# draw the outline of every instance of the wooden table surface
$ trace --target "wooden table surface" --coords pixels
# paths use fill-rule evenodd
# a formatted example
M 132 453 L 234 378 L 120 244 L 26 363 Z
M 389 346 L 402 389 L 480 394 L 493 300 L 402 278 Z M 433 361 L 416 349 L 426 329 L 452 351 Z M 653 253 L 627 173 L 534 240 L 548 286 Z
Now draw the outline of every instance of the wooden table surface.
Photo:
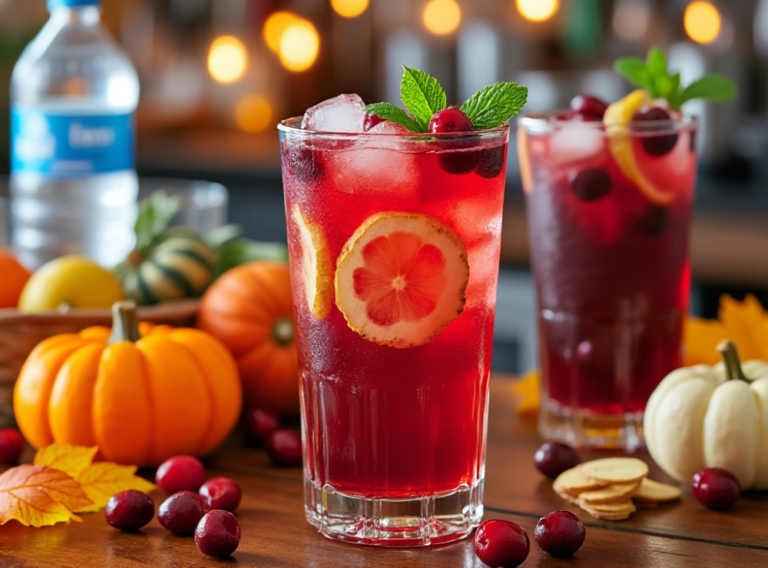
M 326 540 L 304 521 L 300 468 L 279 469 L 270 466 L 264 451 L 246 449 L 236 436 L 207 461 L 210 476 L 225 475 L 233 478 L 243 487 L 244 499 L 237 513 L 243 536 L 239 549 L 230 560 L 211 560 L 198 552 L 192 539 L 174 536 L 163 529 L 156 519 L 139 534 L 120 533 L 106 524 L 102 513 L 83 515 L 83 522 L 42 529 L 25 528 L 13 522 L 0 528 L 0 568 L 43 567 L 89 568 L 94 567 L 163 567 L 174 568 L 234 565 L 273 568 L 306 567 L 456 568 L 485 566 L 474 555 L 471 540 L 427 549 L 384 549 L 363 547 Z M 686 487 L 681 502 L 654 510 L 639 510 L 628 520 L 620 522 L 598 521 L 555 495 L 549 482 L 535 470 L 531 458 L 540 442 L 534 424 L 516 415 L 508 377 L 496 376 L 492 382 L 485 503 L 486 519 L 501 518 L 520 524 L 532 538 L 536 520 L 551 510 L 566 509 L 578 514 L 587 527 L 586 543 L 573 559 L 559 560 L 543 554 L 532 540 L 530 556 L 523 566 L 608 568 L 745 567 L 768 567 L 768 494 L 745 495 L 729 512 L 712 512 L 697 504 Z M 653 464 L 650 477 L 663 481 L 668 480 Z M 162 500 L 160 493 L 153 495 L 157 505 Z

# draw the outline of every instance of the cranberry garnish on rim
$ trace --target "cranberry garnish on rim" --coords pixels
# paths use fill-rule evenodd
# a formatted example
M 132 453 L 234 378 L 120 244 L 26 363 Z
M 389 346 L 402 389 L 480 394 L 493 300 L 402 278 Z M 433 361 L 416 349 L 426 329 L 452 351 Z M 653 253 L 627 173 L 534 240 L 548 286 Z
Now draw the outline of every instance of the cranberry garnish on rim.
M 458 109 L 452 108 L 447 108 L 434 114 L 429 124 L 429 131 L 436 134 L 441 133 L 470 132 L 474 129 L 472 123 L 465 113 Z
M 168 459 L 160 465 L 156 473 L 156 483 L 161 490 L 167 494 L 171 495 L 184 490 L 196 492 L 205 481 L 205 470 L 202 464 L 197 458 L 190 456 L 176 456 Z
M 109 499 L 105 511 L 106 520 L 112 526 L 123 531 L 136 531 L 148 524 L 154 516 L 154 504 L 151 498 L 144 493 L 136 490 L 129 490 L 115 494 Z
M 676 146 L 678 139 L 678 134 L 663 134 L 659 135 L 646 135 L 641 138 L 641 142 L 643 147 L 648 154 L 655 156 L 662 156 L 670 152 Z M 636 113 L 633 118 L 633 122 L 643 122 L 666 121 L 671 120 L 669 113 L 665 110 L 659 107 L 653 107 Z
M 541 518 L 536 525 L 534 537 L 537 544 L 546 553 L 559 558 L 566 558 L 573 555 L 583 544 L 585 537 L 585 527 L 578 517 L 569 511 L 554 511 Z
M 19 431 L 13 428 L 5 428 L 0 430 L 0 463 L 7 465 L 12 465 L 16 464 L 24 449 L 24 440 Z
M 264 409 L 254 409 L 247 412 L 243 422 L 243 429 L 249 444 L 255 447 L 261 447 L 270 433 L 280 427 L 280 418 L 278 414 L 270 410 Z
M 208 510 L 220 509 L 232 512 L 237 508 L 240 503 L 242 495 L 241 489 L 236 482 L 231 479 L 223 477 L 217 477 L 211 479 L 204 483 L 200 489 L 199 494 L 205 506 Z
M 722 510 L 730 508 L 738 499 L 741 493 L 740 485 L 737 479 L 729 472 L 720 468 L 706 468 L 694 474 L 692 484 L 692 494 L 698 501 L 708 508 L 715 510 Z
M 302 444 L 300 435 L 296 431 L 285 429 L 280 429 L 272 432 L 268 437 L 266 441 L 266 449 L 273 463 L 280 466 L 294 466 L 301 465 L 302 461 Z
M 528 535 L 521 527 L 508 521 L 500 520 L 490 520 L 482 523 L 475 534 L 474 541 L 474 550 L 479 559 L 490 567 L 497 568 L 515 568 L 524 562 L 529 554 L 530 546 Z
M 173 533 L 180 536 L 189 536 L 193 534 L 200 520 L 205 515 L 205 509 L 202 501 L 198 494 L 187 491 L 182 491 L 173 495 L 164 501 L 158 509 L 158 519 L 161 525 L 168 530 Z
M 608 173 L 601 169 L 595 168 L 588 168 L 586 169 L 572 172 L 569 177 L 569 181 L 573 192 L 579 200 L 588 202 L 597 200 L 605 196 L 610 192 L 612 185 L 612 181 Z
M 372 128 L 385 120 L 379 116 L 374 114 L 366 114 L 363 127 L 364 131 L 367 132 Z
M 558 442 L 547 442 L 538 448 L 534 456 L 534 462 L 538 470 L 547 477 L 554 479 L 562 473 L 567 470 L 577 466 L 581 461 L 575 450 L 569 446 Z
M 194 538 L 199 551 L 209 556 L 223 558 L 231 555 L 238 548 L 241 536 L 240 526 L 235 516 L 229 512 L 221 510 L 214 510 L 206 514 L 200 521 L 196 528 Z
M 586 121 L 602 121 L 608 105 L 599 98 L 587 95 L 578 95 L 571 100 L 570 107 L 571 110 L 568 118 L 578 117 Z

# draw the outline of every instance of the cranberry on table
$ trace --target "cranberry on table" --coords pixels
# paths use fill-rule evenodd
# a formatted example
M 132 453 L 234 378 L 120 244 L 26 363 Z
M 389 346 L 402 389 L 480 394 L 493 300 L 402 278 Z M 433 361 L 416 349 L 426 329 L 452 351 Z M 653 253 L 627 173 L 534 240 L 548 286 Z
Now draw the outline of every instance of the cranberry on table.
M 668 153 L 676 146 L 678 139 L 678 134 L 662 134 L 658 135 L 648 134 L 642 136 L 641 141 L 643 147 L 646 152 L 653 156 L 662 156 Z M 648 109 L 640 111 L 633 116 L 633 121 L 640 122 L 669 121 L 671 117 L 667 111 L 659 107 L 652 107 Z
M 175 456 L 167 460 L 161 464 L 156 473 L 156 483 L 161 490 L 170 496 L 180 491 L 191 491 L 196 492 L 204 482 L 206 476 L 204 467 L 200 461 L 196 458 L 191 456 Z
M 234 511 L 240 503 L 242 495 L 241 489 L 236 482 L 231 479 L 223 477 L 217 477 L 209 480 L 200 487 L 199 494 L 207 510 L 213 510 L 217 509 L 229 511 Z
M 129 490 L 115 494 L 109 499 L 105 511 L 106 520 L 112 526 L 123 531 L 136 531 L 148 524 L 154 516 L 154 504 L 151 498 L 144 493 L 137 490 Z
M 367 132 L 378 124 L 385 121 L 384 119 L 374 114 L 366 114 L 363 127 L 364 131 Z
M 738 499 L 741 493 L 740 485 L 736 477 L 726 470 L 719 468 L 706 468 L 693 475 L 692 490 L 693 496 L 701 503 L 708 508 L 715 510 L 722 510 L 730 508 Z
M 465 113 L 458 109 L 448 108 L 435 113 L 429 123 L 429 131 L 434 134 L 443 133 L 466 132 L 470 132 L 474 129 L 472 123 Z
M 585 537 L 585 527 L 578 517 L 569 511 L 554 511 L 541 518 L 536 525 L 534 537 L 539 547 L 546 553 L 559 558 L 566 558 L 572 556 L 583 544 Z
M 278 414 L 270 410 L 264 409 L 254 409 L 247 412 L 244 420 L 243 427 L 248 442 L 255 447 L 263 446 L 268 435 L 273 431 L 279 428 L 280 424 L 280 418 Z
M 0 429 L 0 463 L 7 465 L 12 465 L 16 464 L 24 449 L 24 439 L 18 430 L 11 428 Z
M 562 473 L 567 470 L 577 466 L 581 461 L 575 450 L 569 446 L 558 442 L 547 442 L 538 448 L 534 456 L 534 462 L 538 470 L 544 475 L 553 479 L 557 477 Z
M 272 432 L 268 437 L 266 441 L 266 449 L 272 461 L 275 465 L 286 466 L 294 466 L 301 465 L 302 461 L 302 444 L 300 435 L 296 431 L 285 429 L 279 429 Z
M 482 523 L 475 534 L 474 543 L 475 553 L 482 562 L 493 568 L 515 568 L 524 562 L 529 554 L 530 544 L 527 533 L 519 526 L 508 521 L 500 520 L 490 520 Z
M 188 491 L 181 491 L 173 495 L 164 501 L 158 509 L 158 519 L 163 527 L 175 534 L 181 536 L 189 536 L 193 534 L 200 520 L 205 515 L 205 509 L 202 501 L 198 494 Z
M 569 181 L 573 192 L 579 200 L 587 202 L 595 201 L 605 196 L 610 192 L 612 185 L 612 181 L 608 173 L 602 169 L 594 168 L 589 168 L 572 172 L 569 177 Z
M 587 95 L 578 95 L 571 100 L 570 107 L 571 111 L 568 118 L 578 117 L 586 121 L 602 121 L 608 106 L 604 101 L 596 97 Z
M 206 514 L 200 521 L 196 528 L 194 538 L 199 551 L 209 556 L 222 558 L 229 556 L 238 548 L 241 536 L 240 526 L 234 515 L 228 511 L 214 510 Z

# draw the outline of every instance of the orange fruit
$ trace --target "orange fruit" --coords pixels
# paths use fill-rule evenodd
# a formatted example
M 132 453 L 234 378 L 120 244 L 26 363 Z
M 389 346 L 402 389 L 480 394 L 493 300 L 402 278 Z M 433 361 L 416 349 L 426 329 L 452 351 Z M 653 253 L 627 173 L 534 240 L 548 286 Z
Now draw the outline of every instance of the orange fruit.
M 31 274 L 17 259 L 11 251 L 0 248 L 0 308 L 13 308 L 17 307 L 20 295 Z
M 400 212 L 381 212 L 371 216 L 361 225 L 345 245 L 338 260 L 335 281 L 336 305 L 344 316 L 350 328 L 372 342 L 398 348 L 406 348 L 426 344 L 463 312 L 469 274 L 469 268 L 465 246 L 451 228 L 424 214 Z
M 298 205 L 293 205 L 292 216 L 298 231 L 301 254 L 300 264 L 302 280 L 309 309 L 319 319 L 323 319 L 329 314 L 333 301 L 333 268 L 332 261 L 325 236 L 320 225 L 303 215 Z

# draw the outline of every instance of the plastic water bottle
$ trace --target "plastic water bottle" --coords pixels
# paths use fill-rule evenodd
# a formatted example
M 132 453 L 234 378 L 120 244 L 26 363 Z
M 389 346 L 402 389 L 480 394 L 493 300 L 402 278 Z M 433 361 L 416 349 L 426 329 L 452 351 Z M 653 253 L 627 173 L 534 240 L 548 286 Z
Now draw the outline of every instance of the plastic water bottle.
M 134 243 L 132 231 L 137 211 L 138 182 L 134 162 L 134 113 L 139 99 L 139 84 L 137 74 L 129 58 L 100 22 L 100 0 L 48 0 L 50 19 L 23 53 L 15 67 L 11 83 L 11 220 L 12 244 L 24 263 L 33 268 L 67 253 L 84 255 L 107 267 L 117 264 L 128 254 Z

